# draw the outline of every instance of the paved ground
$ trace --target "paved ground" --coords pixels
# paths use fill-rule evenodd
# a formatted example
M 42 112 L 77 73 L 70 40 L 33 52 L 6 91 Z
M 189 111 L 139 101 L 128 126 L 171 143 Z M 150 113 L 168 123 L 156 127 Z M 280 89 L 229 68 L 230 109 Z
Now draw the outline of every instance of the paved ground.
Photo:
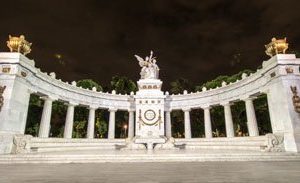
M 74 183 L 93 182 L 97 183 L 108 182 L 153 183 L 162 182 L 162 183 L 197 182 L 284 182 L 300 182 L 300 162 L 200 162 L 198 163 L 110 163 L 88 164 L 18 164 L 0 165 L 0 182 L 3 183 L 30 183 L 47 183 L 70 182 Z

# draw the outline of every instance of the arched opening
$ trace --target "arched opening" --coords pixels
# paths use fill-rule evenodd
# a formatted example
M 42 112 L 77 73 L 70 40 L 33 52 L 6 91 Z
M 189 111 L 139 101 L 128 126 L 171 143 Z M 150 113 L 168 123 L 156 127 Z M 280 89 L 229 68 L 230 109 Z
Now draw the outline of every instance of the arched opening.
M 191 126 L 192 136 L 193 138 L 197 138 L 201 137 L 201 138 L 205 137 L 204 124 L 204 113 L 203 109 L 199 109 L 201 108 L 197 109 L 192 109 L 190 113 L 191 122 Z
M 184 114 L 182 110 L 175 110 L 171 112 L 172 130 L 172 137 L 177 138 L 183 138 L 184 136 Z

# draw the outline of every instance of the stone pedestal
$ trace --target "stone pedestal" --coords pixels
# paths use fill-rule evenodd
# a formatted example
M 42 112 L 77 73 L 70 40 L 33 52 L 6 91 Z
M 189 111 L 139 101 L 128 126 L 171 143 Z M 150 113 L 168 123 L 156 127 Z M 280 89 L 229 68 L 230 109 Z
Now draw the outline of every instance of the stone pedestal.
M 298 96 L 300 96 L 300 85 L 299 68 L 300 60 L 295 58 L 295 55 L 285 54 L 280 54 L 273 57 L 269 60 L 264 62 L 263 66 L 276 65 L 276 70 L 271 71 L 267 77 L 273 77 L 274 79 L 266 86 L 267 90 L 265 91 L 267 94 L 268 104 L 273 134 L 278 135 L 283 134 L 284 138 L 284 146 L 286 151 L 295 152 L 300 152 L 300 113 L 296 112 L 294 107 L 292 98 L 293 94 L 290 87 L 295 86 L 298 92 Z M 294 65 L 298 66 L 292 71 L 296 74 L 288 74 L 286 70 L 287 67 L 286 64 Z
M 146 146 L 151 148 L 149 149 L 153 149 L 152 145 L 155 143 L 164 143 L 166 139 L 160 138 L 165 135 L 164 116 L 164 101 L 165 97 L 161 89 L 162 81 L 155 79 L 142 79 L 138 81 L 139 91 L 135 94 L 136 116 L 136 125 L 135 133 L 139 138 L 135 140 L 135 143 L 144 143 L 149 144 Z
M 3 105 L 0 112 L 0 154 L 5 153 L 10 153 L 13 141 L 12 134 L 24 134 L 26 123 L 30 95 L 33 91 L 31 90 L 29 85 L 26 81 L 26 77 L 30 77 L 28 71 L 23 69 L 20 65 L 26 65 L 29 67 L 34 67 L 34 61 L 28 59 L 24 56 L 18 53 L 0 53 L 0 86 L 6 87 L 4 91 L 1 95 L 3 98 Z

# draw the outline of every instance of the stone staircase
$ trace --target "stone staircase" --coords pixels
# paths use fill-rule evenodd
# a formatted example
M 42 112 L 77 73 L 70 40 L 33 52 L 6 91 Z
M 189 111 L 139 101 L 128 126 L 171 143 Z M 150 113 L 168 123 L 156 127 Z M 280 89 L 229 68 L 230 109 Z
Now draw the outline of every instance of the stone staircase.
M 219 150 L 223 149 L 234 150 L 253 150 L 260 151 L 266 149 L 268 145 L 268 140 L 267 136 L 259 136 L 255 137 L 234 137 L 230 138 L 226 137 L 221 137 L 208 139 L 204 138 L 180 139 L 175 139 L 175 145 L 182 148 L 189 149 L 215 149 Z
M 0 155 L 0 164 L 21 163 L 99 163 L 110 162 L 114 163 L 125 162 L 193 162 L 216 161 L 300 161 L 300 154 L 296 153 L 278 152 L 267 152 L 247 151 L 235 150 L 237 151 L 219 150 L 166 150 L 154 151 L 150 153 L 144 150 L 135 151 L 105 150 L 87 150 L 83 151 L 72 151 L 40 153 L 14 154 Z
M 49 152 L 66 151 L 83 150 L 104 149 L 116 149 L 118 145 L 119 146 L 124 146 L 125 144 L 125 139 L 78 139 L 50 138 L 31 138 L 26 147 L 29 152 Z
M 163 149 L 154 149 L 153 151 L 145 150 L 134 150 L 122 149 L 119 147 L 126 147 L 126 139 L 75 139 L 53 138 L 37 138 L 30 136 L 16 136 L 14 139 L 14 154 L 0 155 L 0 163 L 4 164 L 11 163 L 89 163 L 112 162 L 191 162 L 214 161 L 300 161 L 300 153 L 284 152 L 280 136 L 269 134 L 265 136 L 251 137 L 217 138 L 208 139 L 204 138 L 180 139 L 172 139 L 172 143 L 179 148 Z

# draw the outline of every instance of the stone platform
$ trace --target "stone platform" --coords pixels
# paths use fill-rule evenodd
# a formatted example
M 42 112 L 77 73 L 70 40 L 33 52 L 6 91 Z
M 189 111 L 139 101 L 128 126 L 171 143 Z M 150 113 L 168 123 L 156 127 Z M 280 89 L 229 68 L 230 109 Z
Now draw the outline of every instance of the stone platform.
M 70 164 L 10 164 L 0 165 L 0 182 L 7 183 L 66 183 L 75 182 L 81 183 L 85 182 L 94 183 L 122 183 L 126 182 L 135 183 L 188 183 L 211 182 L 217 183 L 228 182 L 238 183 L 243 182 L 258 183 L 256 182 L 298 183 L 300 179 L 300 162 L 281 162 L 218 162 L 168 163 L 114 163 Z
M 204 150 L 196 149 L 174 150 L 162 150 L 150 152 L 146 150 L 129 150 L 127 151 L 102 149 L 104 150 L 89 150 L 54 152 L 45 152 L 21 154 L 9 154 L 0 156 L 0 164 L 19 163 L 97 163 L 112 162 L 116 163 L 123 162 L 193 162 L 216 161 L 300 161 L 300 153 L 274 152 L 266 152 L 238 150 Z

